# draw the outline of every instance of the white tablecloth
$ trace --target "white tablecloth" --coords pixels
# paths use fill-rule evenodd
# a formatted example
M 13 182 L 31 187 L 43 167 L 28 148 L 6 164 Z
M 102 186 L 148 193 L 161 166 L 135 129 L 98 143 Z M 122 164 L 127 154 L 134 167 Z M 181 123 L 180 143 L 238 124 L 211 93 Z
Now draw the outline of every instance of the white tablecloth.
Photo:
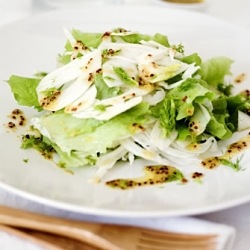
M 197 217 L 216 222 L 222 223 L 233 226 L 236 230 L 236 240 L 234 250 L 245 250 L 249 249 L 250 243 L 250 203 L 217 212 L 202 215 Z M 250 0 L 207 0 L 207 5 L 205 9 L 201 10 L 206 13 L 248 28 L 250 29 Z M 4 0 L 0 0 L 0 25 L 6 24 L 12 21 L 24 18 L 46 10 L 37 8 L 37 4 L 36 0 L 14 0 L 8 1 Z M 59 210 L 39 204 L 30 201 L 7 192 L 7 191 L 0 189 L 0 204 L 4 204 L 44 213 L 72 218 L 78 218 L 80 215 L 66 211 Z M 146 1 L 130 0 L 129 4 L 153 4 L 153 1 Z M 99 219 L 93 216 L 82 215 L 81 214 L 81 219 Z

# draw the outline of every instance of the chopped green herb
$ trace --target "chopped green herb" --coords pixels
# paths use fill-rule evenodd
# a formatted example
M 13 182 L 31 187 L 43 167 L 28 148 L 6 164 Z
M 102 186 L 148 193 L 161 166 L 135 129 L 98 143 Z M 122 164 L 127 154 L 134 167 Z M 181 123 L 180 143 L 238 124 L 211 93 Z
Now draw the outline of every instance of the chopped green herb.
M 125 70 L 121 67 L 113 67 L 113 69 L 117 76 L 126 84 L 134 86 L 138 85 L 138 82 L 133 79 L 133 78 L 129 76 Z
M 100 105 L 102 104 L 98 105 L 95 105 L 94 108 L 96 110 L 103 112 L 106 110 L 107 106 L 105 105 Z
M 181 43 L 177 45 L 173 45 L 172 48 L 180 53 L 184 54 L 183 53 L 185 52 L 184 47 L 182 43 Z
M 45 141 L 43 136 L 42 135 L 38 136 L 26 134 L 22 138 L 22 143 L 21 148 L 23 149 L 27 149 L 31 148 L 35 149 L 41 153 L 46 159 L 51 159 L 53 154 L 55 151 L 53 147 Z
M 54 95 L 56 91 L 57 93 L 58 89 L 54 87 L 47 89 L 43 91 L 42 90 L 42 95 L 43 93 L 46 97 L 50 97 Z
M 41 78 L 45 77 L 48 73 L 46 72 L 38 72 L 33 75 L 36 77 Z
M 234 163 L 232 160 L 226 159 L 221 158 L 219 159 L 222 164 L 226 166 L 228 166 L 237 171 L 241 170 L 240 162 L 242 159 L 242 157 L 239 158 L 238 157 Z

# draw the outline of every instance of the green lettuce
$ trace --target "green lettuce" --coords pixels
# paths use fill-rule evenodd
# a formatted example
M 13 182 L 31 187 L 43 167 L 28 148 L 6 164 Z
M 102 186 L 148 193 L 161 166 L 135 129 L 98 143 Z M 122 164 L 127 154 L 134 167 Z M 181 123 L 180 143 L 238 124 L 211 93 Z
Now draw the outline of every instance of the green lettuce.
M 91 160 L 93 161 L 99 154 L 106 153 L 109 149 L 113 149 L 118 145 L 120 140 L 130 137 L 134 133 L 135 133 L 139 125 L 145 124 L 147 121 L 147 116 L 149 113 L 149 106 L 145 103 L 141 103 L 135 107 L 121 114 L 106 122 L 93 119 L 79 119 L 62 112 L 58 112 L 43 116 L 39 118 L 39 124 L 49 133 L 51 142 L 55 146 L 55 150 L 61 155 L 65 166 L 78 166 L 83 165 Z
M 230 70 L 233 62 L 230 58 L 224 57 L 216 57 L 201 63 L 199 73 L 200 74 L 202 79 L 206 81 L 209 85 L 214 87 L 217 88 L 218 84 L 224 83 L 224 79 L 226 75 L 230 75 L 231 74 Z
M 95 79 L 95 85 L 97 89 L 97 99 L 101 100 L 104 99 L 112 97 L 117 96 L 120 90 L 119 87 L 108 87 L 106 83 L 103 79 L 103 76 L 100 74 L 96 74 Z
M 8 83 L 15 98 L 19 105 L 32 107 L 32 106 L 38 109 L 40 109 L 40 105 L 38 101 L 37 93 L 36 92 L 36 88 L 38 85 L 41 79 L 34 78 L 30 78 L 13 75 L 12 75 L 7 82 L 9 82 Z
M 232 132 L 227 126 L 226 121 L 227 115 L 223 115 L 225 116 L 215 116 L 211 117 L 211 119 L 208 124 L 206 130 L 208 132 L 217 138 L 222 139 L 226 139 L 231 137 L 232 136 Z
M 113 32 L 118 32 L 118 33 L 122 30 L 126 31 L 125 30 L 121 28 L 116 28 L 110 32 L 110 34 L 100 33 L 93 33 L 83 32 L 77 29 L 73 29 L 71 32 L 72 35 L 76 41 L 81 42 L 86 49 L 91 48 L 97 48 L 105 38 L 106 35 L 111 36 L 111 38 L 113 42 L 117 40 L 118 36 L 120 41 L 121 40 L 127 43 L 139 44 L 142 41 L 149 41 L 151 40 L 157 42 L 162 45 L 167 47 L 171 47 L 170 46 L 167 36 L 159 33 L 152 35 L 138 33 L 134 33 L 125 35 L 109 35 Z M 71 56 L 66 54 L 62 54 L 64 55 L 59 55 L 58 60 L 61 64 L 66 64 L 71 60 Z M 65 45 L 65 51 L 73 51 L 74 48 L 71 45 L 68 40 Z
M 198 54 L 197 53 L 193 53 L 193 54 L 186 56 L 182 57 L 180 60 L 185 63 L 190 64 L 195 63 L 196 66 L 200 66 L 202 64 L 202 60 Z
M 183 140 L 190 138 L 193 140 L 199 140 L 199 135 L 205 134 L 209 134 L 220 140 L 221 139 L 226 139 L 231 137 L 233 132 L 237 130 L 238 115 L 238 110 L 242 111 L 248 107 L 249 107 L 249 102 L 241 94 L 233 97 L 229 97 L 222 94 L 221 95 L 215 94 L 203 80 L 196 79 L 188 79 L 179 86 L 169 91 L 161 102 L 151 109 L 153 115 L 160 120 L 160 124 L 166 136 L 175 129 L 178 133 L 178 138 Z
M 157 42 L 162 45 L 168 47 L 170 47 L 170 45 L 168 41 L 168 39 L 165 35 L 158 33 L 154 34 L 153 36 L 146 34 L 136 33 L 132 33 L 134 34 L 129 34 L 121 36 L 119 36 L 120 39 L 127 43 L 132 43 L 137 44 L 141 42 L 142 41 L 149 41 L 151 40 Z M 120 30 L 119 28 L 112 31 L 114 31 L 115 32 Z

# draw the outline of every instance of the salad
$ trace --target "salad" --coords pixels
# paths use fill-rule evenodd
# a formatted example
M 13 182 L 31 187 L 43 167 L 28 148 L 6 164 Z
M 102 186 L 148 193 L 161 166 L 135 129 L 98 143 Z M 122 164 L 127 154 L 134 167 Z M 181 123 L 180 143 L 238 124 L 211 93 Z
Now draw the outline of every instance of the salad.
M 250 111 L 249 91 L 244 91 L 232 96 L 231 66 L 233 62 L 230 58 L 220 56 L 205 61 L 196 53 L 186 55 L 183 44 L 170 44 L 166 36 L 158 33 L 151 35 L 130 31 L 120 28 L 103 33 L 85 33 L 78 30 L 65 31 L 67 39 L 65 50 L 58 58 L 58 67 L 50 73 L 40 73 L 33 77 L 11 76 L 8 81 L 15 98 L 20 105 L 34 107 L 38 111 L 37 116 L 32 118 L 31 123 L 37 134 L 23 137 L 23 148 L 38 147 L 43 150 L 54 150 L 59 158 L 58 164 L 65 168 L 88 166 L 92 165 L 97 167 L 96 177 L 99 181 L 118 161 L 127 161 L 131 163 L 138 159 L 144 159 L 157 164 L 170 165 L 180 164 L 189 159 L 198 159 L 223 153 L 230 142 L 239 140 L 242 131 L 247 131 L 250 127 L 245 125 Z

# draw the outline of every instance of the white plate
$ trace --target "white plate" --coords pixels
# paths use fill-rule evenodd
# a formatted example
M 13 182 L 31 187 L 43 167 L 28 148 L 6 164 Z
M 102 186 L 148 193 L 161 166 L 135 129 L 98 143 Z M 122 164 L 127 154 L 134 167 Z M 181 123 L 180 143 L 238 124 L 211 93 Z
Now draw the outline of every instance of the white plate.
M 250 200 L 250 169 L 246 164 L 250 158 L 246 153 L 242 161 L 246 170 L 237 173 L 225 166 L 206 173 L 202 184 L 191 181 L 186 185 L 182 185 L 175 183 L 166 183 L 165 185 L 145 187 L 123 191 L 107 187 L 103 184 L 97 184 L 89 183 L 88 180 L 95 171 L 91 168 L 84 168 L 76 170 L 74 175 L 66 173 L 43 158 L 36 151 L 20 150 L 20 138 L 16 133 L 8 132 L 5 125 L 9 120 L 8 116 L 13 109 L 18 107 L 7 84 L 2 81 L 8 79 L 11 74 L 30 76 L 38 70 L 48 71 L 55 68 L 57 54 L 63 51 L 65 40 L 62 27 L 75 28 L 92 32 L 104 31 L 119 27 L 149 33 L 161 32 L 167 34 L 171 43 L 183 43 L 186 49 L 186 53 L 197 52 L 204 58 L 208 58 L 219 55 L 226 55 L 235 60 L 232 72 L 236 75 L 242 73 L 250 74 L 250 59 L 248 55 L 250 40 L 250 35 L 248 31 L 200 13 L 153 7 L 141 7 L 131 8 L 123 6 L 97 9 L 87 8 L 79 10 L 69 10 L 47 13 L 5 26 L 0 31 L 0 68 L 1 72 L 0 101 L 0 182 L 2 187 L 29 199 L 51 206 L 78 212 L 99 215 L 127 217 L 142 217 L 188 215 L 199 214 L 219 210 L 246 202 Z M 131 166 L 126 168 L 129 175 L 140 175 L 140 166 Z M 27 116 L 32 116 L 33 110 L 21 107 Z M 119 174 L 120 170 L 115 169 L 113 174 Z M 187 166 L 187 171 L 191 171 L 191 166 Z M 25 158 L 29 159 L 28 163 L 23 162 Z

